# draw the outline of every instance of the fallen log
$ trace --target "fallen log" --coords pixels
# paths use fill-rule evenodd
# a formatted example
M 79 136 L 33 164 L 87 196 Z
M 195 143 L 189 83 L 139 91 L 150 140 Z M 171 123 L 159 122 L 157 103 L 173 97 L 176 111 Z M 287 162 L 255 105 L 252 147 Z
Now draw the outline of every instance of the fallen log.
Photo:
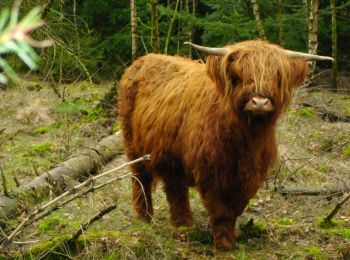
M 330 198 L 336 196 L 340 196 L 350 191 L 350 189 L 346 188 L 340 189 L 332 189 L 316 190 L 296 189 L 286 189 L 280 188 L 276 190 L 276 191 L 282 195 L 287 197 L 288 196 L 325 196 L 325 198 Z
M 64 192 L 64 187 L 69 181 L 74 180 L 82 181 L 92 174 L 97 173 L 97 169 L 111 160 L 121 153 L 123 148 L 121 138 L 121 133 L 119 132 L 101 140 L 96 147 L 87 149 L 77 156 L 73 157 L 62 163 L 62 164 L 46 173 L 40 175 L 27 184 L 17 188 L 11 192 L 10 197 L 6 196 L 0 196 L 0 224 L 6 224 L 7 220 L 19 215 L 22 212 L 27 209 L 29 205 L 37 203 L 46 197 L 50 191 L 57 194 Z
M 301 107 L 305 107 L 310 108 L 308 107 L 314 108 L 317 114 L 322 120 L 327 121 L 332 123 L 337 122 L 345 122 L 349 123 L 350 121 L 350 116 L 345 115 L 341 115 L 337 113 L 326 109 L 322 107 L 313 105 L 308 103 L 302 103 L 297 106 Z

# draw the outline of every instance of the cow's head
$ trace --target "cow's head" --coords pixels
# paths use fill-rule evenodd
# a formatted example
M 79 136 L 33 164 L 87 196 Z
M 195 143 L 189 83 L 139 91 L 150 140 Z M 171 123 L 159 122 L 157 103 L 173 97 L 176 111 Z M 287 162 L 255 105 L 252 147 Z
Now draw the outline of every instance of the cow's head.
M 206 62 L 207 72 L 221 94 L 229 99 L 231 105 L 243 119 L 254 122 L 266 121 L 266 119 L 272 117 L 276 118 L 287 105 L 290 102 L 292 89 L 302 84 L 306 77 L 307 73 L 307 64 L 305 60 L 332 60 L 332 58 L 289 51 L 268 42 L 259 40 L 253 40 L 239 43 L 221 48 L 209 48 L 191 44 L 192 46 L 209 54 Z

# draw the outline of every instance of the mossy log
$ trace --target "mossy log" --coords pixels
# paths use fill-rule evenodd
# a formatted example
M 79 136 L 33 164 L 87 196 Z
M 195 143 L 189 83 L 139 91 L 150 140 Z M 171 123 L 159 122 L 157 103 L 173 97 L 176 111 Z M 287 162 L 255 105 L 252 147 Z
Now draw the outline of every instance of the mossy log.
M 46 173 L 42 174 L 23 186 L 16 189 L 12 192 L 10 197 L 4 196 L 0 196 L 0 224 L 5 224 L 10 219 L 16 216 L 29 207 L 45 198 L 50 191 L 58 195 L 63 192 L 65 187 L 69 181 L 74 180 L 81 181 L 87 178 L 90 174 L 94 174 L 99 167 L 105 164 L 114 158 L 119 154 L 121 154 L 123 149 L 120 132 L 102 139 L 96 147 L 87 149 L 77 156 L 73 157 L 62 163 L 62 164 Z

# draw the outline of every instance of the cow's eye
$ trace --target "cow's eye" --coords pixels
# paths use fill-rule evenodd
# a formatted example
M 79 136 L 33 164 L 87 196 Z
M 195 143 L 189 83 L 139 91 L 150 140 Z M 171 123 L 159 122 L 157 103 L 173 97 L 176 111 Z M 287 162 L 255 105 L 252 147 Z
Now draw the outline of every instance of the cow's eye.
M 241 80 L 238 76 L 234 75 L 231 80 L 233 86 L 236 86 Z

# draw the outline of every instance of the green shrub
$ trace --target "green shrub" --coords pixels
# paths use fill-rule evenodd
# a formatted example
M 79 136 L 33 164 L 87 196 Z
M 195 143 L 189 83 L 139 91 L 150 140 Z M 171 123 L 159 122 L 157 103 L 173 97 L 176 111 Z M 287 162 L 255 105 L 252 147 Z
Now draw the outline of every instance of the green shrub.
M 314 109 L 312 108 L 302 108 L 304 109 L 299 109 L 297 112 L 298 115 L 304 117 L 316 117 L 317 114 L 316 113 Z
M 51 151 L 52 146 L 52 142 L 43 142 L 38 144 L 30 146 L 30 151 L 34 153 L 39 155 L 43 155 L 47 152 Z
M 350 144 L 344 149 L 343 153 L 345 157 L 350 157 Z

